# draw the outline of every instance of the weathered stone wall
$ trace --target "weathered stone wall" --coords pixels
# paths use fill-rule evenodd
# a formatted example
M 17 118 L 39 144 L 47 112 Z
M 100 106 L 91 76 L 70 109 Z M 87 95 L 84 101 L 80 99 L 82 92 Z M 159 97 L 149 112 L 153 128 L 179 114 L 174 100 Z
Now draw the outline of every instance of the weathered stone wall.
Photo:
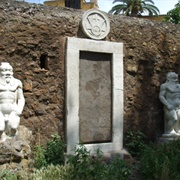
M 14 68 L 14 76 L 22 80 L 24 85 L 24 92 L 26 100 L 26 105 L 21 120 L 21 124 L 25 125 L 31 129 L 37 142 L 44 143 L 53 134 L 57 133 L 64 134 L 65 120 L 65 69 L 64 65 L 65 55 L 65 41 L 67 36 L 74 37 L 85 38 L 80 29 L 79 24 L 84 11 L 69 9 L 17 2 L 13 2 L 9 0 L 2 0 L 0 3 L 0 62 L 7 61 L 11 63 Z M 157 138 L 163 131 L 163 114 L 162 105 L 158 98 L 160 84 L 165 81 L 165 74 L 169 71 L 173 71 L 180 73 L 179 59 L 180 45 L 180 26 L 170 24 L 135 18 L 131 18 L 118 15 L 109 15 L 111 23 L 111 30 L 105 41 L 124 42 L 124 84 L 125 88 L 124 95 L 124 131 L 133 130 L 139 130 L 143 132 L 148 136 L 149 140 Z

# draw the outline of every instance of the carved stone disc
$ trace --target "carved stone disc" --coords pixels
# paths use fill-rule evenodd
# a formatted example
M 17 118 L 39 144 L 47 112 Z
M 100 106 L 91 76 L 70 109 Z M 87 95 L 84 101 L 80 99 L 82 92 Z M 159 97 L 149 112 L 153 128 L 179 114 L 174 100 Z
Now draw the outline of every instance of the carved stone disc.
M 105 38 L 108 34 L 110 30 L 110 23 L 108 17 L 106 17 L 103 13 L 99 11 L 94 9 L 91 9 L 87 11 L 83 15 L 81 24 L 84 34 L 90 38 L 95 39 L 101 39 Z

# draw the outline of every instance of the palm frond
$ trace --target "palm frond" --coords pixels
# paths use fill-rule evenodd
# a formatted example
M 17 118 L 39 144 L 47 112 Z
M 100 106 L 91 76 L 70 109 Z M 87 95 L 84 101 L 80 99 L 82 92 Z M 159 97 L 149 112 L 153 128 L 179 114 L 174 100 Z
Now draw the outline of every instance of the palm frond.
M 117 2 L 119 2 L 125 4 L 130 3 L 128 2 L 132 0 L 114 0 L 113 3 L 113 4 Z
M 142 0 L 142 2 L 147 3 L 155 4 L 154 3 L 154 1 L 152 0 Z
M 153 12 L 154 15 L 159 15 L 160 13 L 159 9 L 155 6 L 150 4 L 146 4 L 145 6 L 142 6 L 142 8 L 147 10 L 148 9 Z
M 120 13 L 125 11 L 127 8 L 126 6 L 122 4 L 123 5 L 116 5 L 112 7 L 112 9 L 107 13 L 114 14 L 120 14 Z

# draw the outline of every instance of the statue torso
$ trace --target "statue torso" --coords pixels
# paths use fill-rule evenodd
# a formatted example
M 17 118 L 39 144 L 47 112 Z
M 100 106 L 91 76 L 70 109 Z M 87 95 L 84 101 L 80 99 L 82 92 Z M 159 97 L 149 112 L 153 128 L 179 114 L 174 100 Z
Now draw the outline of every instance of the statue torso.
M 169 103 L 175 107 L 173 108 L 180 108 L 180 84 L 176 84 L 172 85 L 167 84 L 166 89 L 167 90 L 166 93 L 166 98 Z
M 13 78 L 11 81 L 11 82 L 8 83 L 0 81 L 0 111 L 4 114 L 10 114 L 15 107 L 16 107 L 17 95 L 17 89 L 19 85 L 19 81 Z

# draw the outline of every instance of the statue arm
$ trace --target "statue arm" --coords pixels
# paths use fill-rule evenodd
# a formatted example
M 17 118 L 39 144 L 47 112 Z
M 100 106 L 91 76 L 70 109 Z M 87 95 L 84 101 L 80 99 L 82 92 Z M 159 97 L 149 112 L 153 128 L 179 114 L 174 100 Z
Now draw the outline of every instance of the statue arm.
M 168 102 L 166 99 L 166 96 L 165 96 L 167 89 L 165 84 L 162 84 L 160 88 L 159 98 L 162 103 L 170 110 L 174 109 L 173 108 L 173 106 L 169 103 Z
M 23 110 L 25 103 L 25 99 L 23 93 L 22 84 L 19 80 L 19 84 L 17 88 L 17 103 L 18 109 L 17 110 L 19 114 L 21 114 Z

